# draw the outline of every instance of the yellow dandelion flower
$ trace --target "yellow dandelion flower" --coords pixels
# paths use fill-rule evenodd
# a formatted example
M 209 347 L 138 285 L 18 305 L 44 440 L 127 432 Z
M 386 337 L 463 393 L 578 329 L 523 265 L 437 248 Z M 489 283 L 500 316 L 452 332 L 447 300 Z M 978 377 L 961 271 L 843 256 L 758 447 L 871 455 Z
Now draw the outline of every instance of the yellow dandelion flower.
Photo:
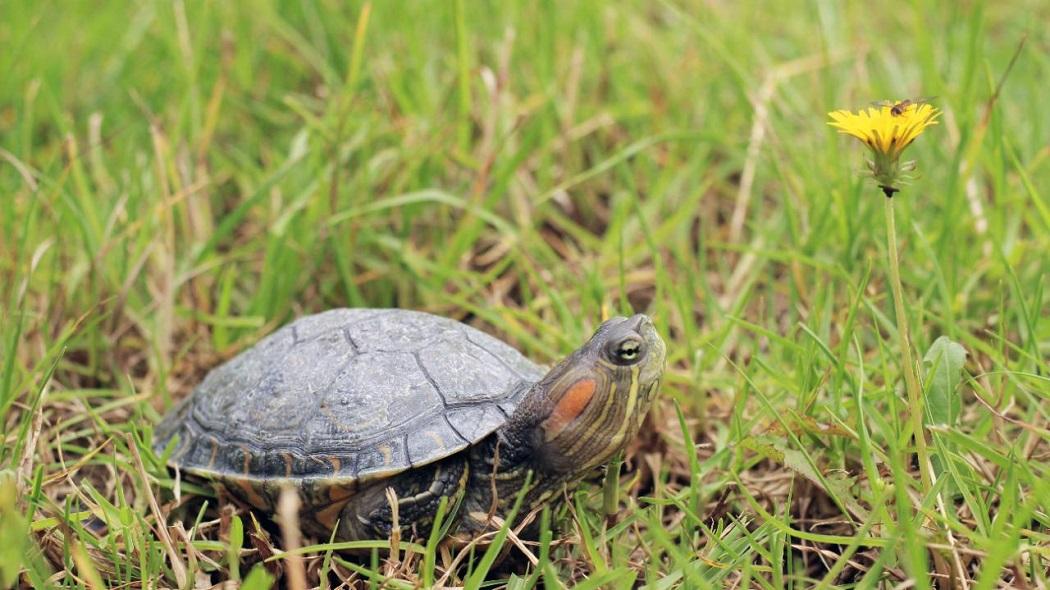
M 846 110 L 839 110 L 828 113 L 831 120 L 828 124 L 838 129 L 840 133 L 851 135 L 867 145 L 874 159 L 868 163 L 875 179 L 889 196 L 898 191 L 897 184 L 907 180 L 906 172 L 914 169 L 914 162 L 899 163 L 900 154 L 928 127 L 937 124 L 938 109 L 926 102 L 909 100 L 897 101 L 884 101 L 881 105 L 863 109 L 856 113 Z

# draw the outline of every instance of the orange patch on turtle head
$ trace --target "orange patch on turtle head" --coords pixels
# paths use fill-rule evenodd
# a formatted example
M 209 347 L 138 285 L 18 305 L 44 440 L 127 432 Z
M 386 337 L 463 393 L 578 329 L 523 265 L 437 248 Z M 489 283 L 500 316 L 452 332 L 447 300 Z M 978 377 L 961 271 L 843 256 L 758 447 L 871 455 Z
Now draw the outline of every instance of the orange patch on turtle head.
M 543 423 L 546 440 L 551 440 L 556 437 L 574 420 L 584 411 L 596 391 L 596 382 L 592 379 L 581 379 L 572 385 L 558 402 L 548 418 Z

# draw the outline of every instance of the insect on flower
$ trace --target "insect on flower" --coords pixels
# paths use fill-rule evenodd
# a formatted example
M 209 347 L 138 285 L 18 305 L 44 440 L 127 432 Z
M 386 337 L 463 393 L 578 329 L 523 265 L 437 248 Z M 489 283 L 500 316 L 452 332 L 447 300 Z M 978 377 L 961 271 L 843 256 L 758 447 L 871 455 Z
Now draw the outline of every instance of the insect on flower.
M 919 97 L 915 98 L 911 98 L 898 101 L 874 101 L 871 106 L 882 107 L 889 107 L 890 114 L 895 117 L 900 117 L 907 111 L 910 106 L 914 105 L 916 106 L 928 103 L 937 97 Z

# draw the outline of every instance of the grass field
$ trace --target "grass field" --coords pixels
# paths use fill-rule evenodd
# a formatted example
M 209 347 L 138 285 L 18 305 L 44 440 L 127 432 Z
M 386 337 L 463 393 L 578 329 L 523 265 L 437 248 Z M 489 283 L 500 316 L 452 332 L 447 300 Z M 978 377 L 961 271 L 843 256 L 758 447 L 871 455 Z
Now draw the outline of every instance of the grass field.
M 243 587 L 410 588 L 439 585 L 475 588 L 1048 588 L 1050 581 L 1050 115 L 1045 84 L 1050 77 L 1050 5 L 1043 1 L 941 2 L 446 2 L 87 2 L 0 0 L 0 587 L 175 588 Z M 281 536 L 259 532 L 251 517 L 190 482 L 176 482 L 149 448 L 153 424 L 212 367 L 298 315 L 339 306 L 405 307 L 449 315 L 507 340 L 538 362 L 550 363 L 582 343 L 606 313 L 649 312 L 668 343 L 668 366 L 660 400 L 625 458 L 615 515 L 605 516 L 602 485 L 585 486 L 557 511 L 537 544 L 494 567 L 491 557 L 510 539 L 466 551 L 425 540 L 353 559 L 323 543 L 290 557 Z M 922 175 L 894 198 L 905 314 L 895 314 L 888 271 L 884 197 L 864 171 L 864 147 L 827 126 L 827 112 L 885 98 L 930 95 L 944 115 L 907 150 Z M 899 332 L 908 326 L 923 388 L 918 408 L 906 392 Z M 912 437 L 913 419 L 923 424 L 925 450 Z

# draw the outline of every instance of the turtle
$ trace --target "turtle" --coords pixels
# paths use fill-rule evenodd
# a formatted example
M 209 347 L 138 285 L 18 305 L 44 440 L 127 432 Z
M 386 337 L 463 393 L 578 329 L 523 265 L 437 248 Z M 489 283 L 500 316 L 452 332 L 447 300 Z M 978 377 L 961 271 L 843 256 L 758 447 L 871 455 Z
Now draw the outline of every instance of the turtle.
M 186 399 L 173 408 L 155 428 L 154 449 L 173 468 L 192 477 L 211 481 L 235 499 L 266 515 L 274 515 L 282 490 L 290 488 L 300 495 L 300 529 L 314 537 L 344 541 L 388 538 L 394 529 L 418 536 L 429 535 L 443 497 L 452 511 L 449 534 L 468 534 L 496 528 L 522 494 L 519 516 L 565 496 L 559 492 L 595 475 L 635 436 L 657 393 L 665 361 L 665 345 L 648 316 L 616 317 L 603 322 L 588 341 L 549 370 L 531 361 L 507 343 L 459 321 L 415 310 L 335 309 L 296 319 L 211 371 Z

